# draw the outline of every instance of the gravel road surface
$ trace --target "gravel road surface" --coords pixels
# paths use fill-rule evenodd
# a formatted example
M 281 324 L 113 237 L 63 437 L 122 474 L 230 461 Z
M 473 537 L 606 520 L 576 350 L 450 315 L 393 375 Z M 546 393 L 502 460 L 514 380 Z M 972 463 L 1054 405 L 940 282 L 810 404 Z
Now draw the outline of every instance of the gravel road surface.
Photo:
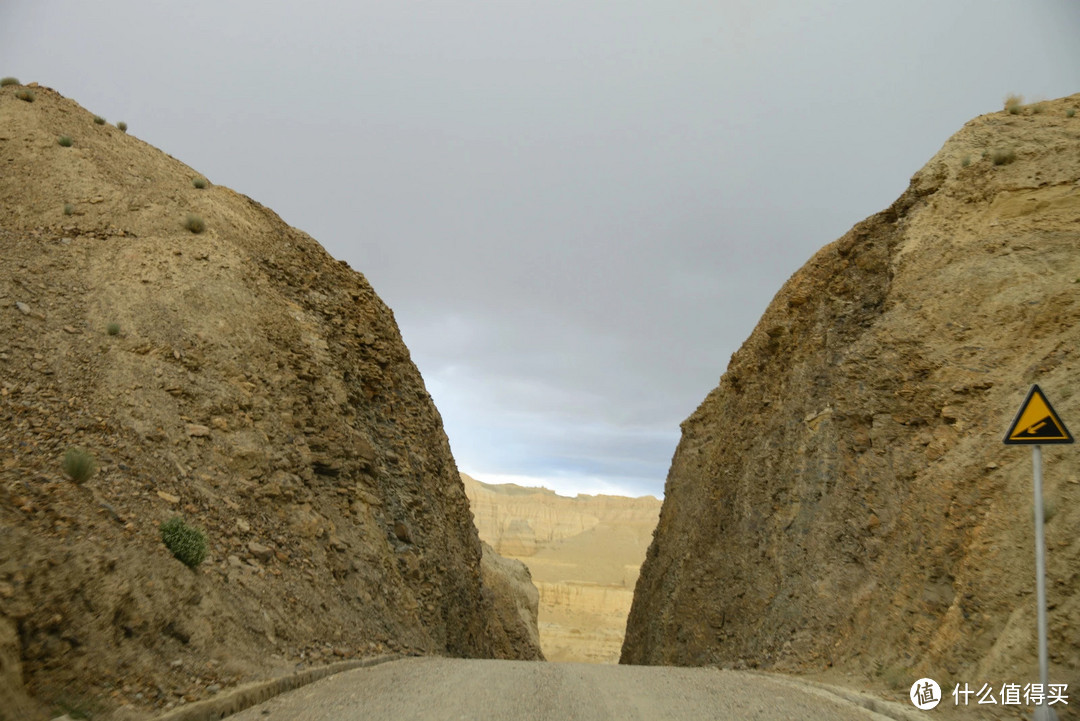
M 233 721 L 358 721 L 368 719 L 400 721 L 450 721 L 488 719 L 503 721 L 654 721 L 666 719 L 788 721 L 792 719 L 858 721 L 887 718 L 840 699 L 758 675 L 701 668 L 649 667 L 434 658 L 406 658 L 373 667 L 347 671 L 274 698 L 229 718 Z

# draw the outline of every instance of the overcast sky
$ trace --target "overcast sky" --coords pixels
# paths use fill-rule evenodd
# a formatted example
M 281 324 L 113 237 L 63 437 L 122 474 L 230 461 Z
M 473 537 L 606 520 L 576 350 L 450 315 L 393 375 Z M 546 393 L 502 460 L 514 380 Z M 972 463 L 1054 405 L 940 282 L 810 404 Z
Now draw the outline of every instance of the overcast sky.
M 863 218 L 888 206 L 949 136 L 975 115 L 998 110 L 1006 93 L 1044 100 L 1080 91 L 1080 4 L 1074 0 L 632 0 L 256 2 L 0 0 L 0 74 L 48 85 L 203 173 L 268 206 L 364 274 L 391 308 L 442 415 L 459 468 L 483 480 L 543 484 L 562 492 L 661 493 L 680 425 L 712 388 L 780 285 L 816 251 Z

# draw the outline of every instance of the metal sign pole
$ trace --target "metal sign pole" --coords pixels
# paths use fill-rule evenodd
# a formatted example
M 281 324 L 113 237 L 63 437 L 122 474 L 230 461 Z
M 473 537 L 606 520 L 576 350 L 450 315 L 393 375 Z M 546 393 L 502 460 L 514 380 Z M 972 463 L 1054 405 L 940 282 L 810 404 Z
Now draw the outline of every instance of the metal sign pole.
M 1040 680 L 1043 692 L 1042 702 L 1034 709 L 1034 721 L 1056 721 L 1057 715 L 1047 702 L 1049 692 L 1048 671 L 1046 577 L 1045 558 L 1044 509 L 1042 487 L 1042 465 L 1041 444 L 1072 444 L 1075 440 L 1038 385 L 1034 383 L 1003 440 L 1004 444 L 1031 445 L 1033 453 L 1034 487 L 1034 516 L 1036 556 L 1037 614 L 1038 652 Z
M 1040 445 L 1033 445 L 1032 450 L 1033 455 L 1034 487 L 1035 553 L 1036 561 L 1038 653 L 1040 680 L 1044 693 L 1048 690 L 1047 608 L 1046 589 L 1044 519 L 1044 511 L 1042 487 L 1042 457 Z M 1047 704 L 1044 696 L 1042 703 L 1035 708 L 1034 721 L 1056 721 L 1057 714 Z

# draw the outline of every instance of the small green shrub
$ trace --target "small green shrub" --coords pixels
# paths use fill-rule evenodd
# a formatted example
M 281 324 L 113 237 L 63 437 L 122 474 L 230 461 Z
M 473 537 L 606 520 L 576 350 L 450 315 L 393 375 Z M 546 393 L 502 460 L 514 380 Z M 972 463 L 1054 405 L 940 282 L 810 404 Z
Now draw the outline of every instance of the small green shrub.
M 94 123 L 100 125 L 104 125 L 106 122 L 105 118 L 101 116 L 95 116 L 93 120 Z
M 73 139 L 69 136 L 63 135 L 58 137 L 57 141 L 60 146 L 65 147 L 71 147 L 73 144 Z
M 0 87 L 3 87 L 11 85 L 18 85 L 20 84 L 17 78 L 8 76 L 6 77 L 0 78 Z
M 1015 161 L 1017 156 L 1015 150 L 1010 148 L 1008 149 L 999 149 L 994 151 L 991 157 L 992 161 L 995 166 L 1007 165 Z
M 74 211 L 75 207 L 72 203 L 65 203 L 63 206 L 63 213 L 68 216 L 72 215 Z
M 1075 116 L 1076 112 L 1077 111 L 1073 108 L 1068 108 L 1070 109 L 1067 109 L 1065 114 L 1067 118 L 1071 118 Z
M 205 533 L 199 529 L 188 525 L 178 516 L 174 516 L 160 525 L 160 530 L 163 542 L 176 558 L 189 567 L 193 569 L 203 562 L 207 554 L 207 539 Z
M 1031 106 L 1031 110 L 1032 114 L 1042 114 L 1045 110 L 1045 105 L 1042 103 L 1037 103 Z
M 205 189 L 207 186 L 207 181 L 203 178 L 199 177 L 194 179 L 193 179 L 192 183 L 195 189 Z
M 106 327 L 106 331 L 108 335 L 115 336 L 119 334 L 121 329 L 120 324 L 113 322 L 109 322 Z
M 17 91 L 15 96 L 19 99 L 28 102 L 32 102 L 35 100 L 36 96 L 33 91 L 27 88 L 22 88 Z
M 206 230 L 206 221 L 193 213 L 188 213 L 188 217 L 184 219 L 184 227 L 191 231 L 193 233 L 200 233 Z
M 93 474 L 96 469 L 96 463 L 92 455 L 85 451 L 79 448 L 69 448 L 65 453 L 62 463 L 62 468 L 66 475 L 75 483 L 81 484 L 88 480 Z
M 120 122 L 117 122 L 116 126 L 121 132 L 125 132 L 126 133 L 128 127 L 127 123 L 123 121 L 118 121 Z
M 1023 97 L 1015 94 L 1008 94 L 1004 101 L 1004 109 L 1010 114 L 1019 114 L 1022 108 L 1023 102 Z
M 971 159 L 970 155 L 964 157 L 961 161 L 961 166 L 964 167 L 968 167 L 971 163 Z

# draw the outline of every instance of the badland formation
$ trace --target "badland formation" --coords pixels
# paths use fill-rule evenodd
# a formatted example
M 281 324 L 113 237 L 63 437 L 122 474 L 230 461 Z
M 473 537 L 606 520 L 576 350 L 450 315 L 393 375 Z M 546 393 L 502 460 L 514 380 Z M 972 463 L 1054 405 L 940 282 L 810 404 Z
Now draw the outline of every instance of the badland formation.
M 614 663 L 618 661 L 635 582 L 659 515 L 660 501 L 650 496 L 635 498 L 606 495 L 565 497 L 543 488 L 532 488 L 509 484 L 483 484 L 462 473 L 464 485 L 481 539 L 490 544 L 500 555 L 523 562 L 528 568 L 539 594 L 539 642 L 546 658 L 551 661 Z

